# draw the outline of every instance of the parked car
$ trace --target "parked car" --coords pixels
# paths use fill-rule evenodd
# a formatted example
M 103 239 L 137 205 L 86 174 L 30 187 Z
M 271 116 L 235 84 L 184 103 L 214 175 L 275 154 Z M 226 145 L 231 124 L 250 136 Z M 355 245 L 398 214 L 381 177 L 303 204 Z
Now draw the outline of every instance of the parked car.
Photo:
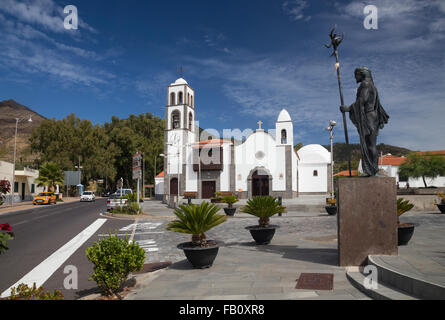
M 128 199 L 122 199 L 120 198 L 120 194 L 113 194 L 108 198 L 107 203 L 107 211 L 110 211 L 115 208 L 120 207 L 124 207 L 128 205 Z
M 39 193 L 38 195 L 34 197 L 33 201 L 33 205 L 50 204 L 56 204 L 56 196 L 54 193 L 50 192 L 42 192 L 44 193 Z
M 94 202 L 95 200 L 95 196 L 93 192 L 91 191 L 86 191 L 81 195 L 80 202 Z
M 126 196 L 124 195 L 129 194 L 133 193 L 132 189 L 122 189 L 122 196 Z M 115 194 L 120 196 L 121 194 L 121 189 L 117 189 L 117 192 L 116 190 Z
M 103 191 L 101 195 L 101 197 L 106 197 L 107 198 L 111 195 L 111 191 L 109 190 L 105 191 Z

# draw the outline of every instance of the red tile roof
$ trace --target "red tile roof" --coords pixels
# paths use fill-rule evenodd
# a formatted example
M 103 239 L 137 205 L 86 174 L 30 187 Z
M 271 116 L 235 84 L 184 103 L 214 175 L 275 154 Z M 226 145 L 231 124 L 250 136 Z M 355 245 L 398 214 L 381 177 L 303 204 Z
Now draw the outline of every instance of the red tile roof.
M 163 171 L 158 175 L 155 177 L 158 178 L 164 177 L 164 171 Z
M 340 172 L 336 174 L 334 174 L 334 177 L 339 176 L 350 176 L 349 174 L 349 170 L 345 170 L 345 171 Z M 358 176 L 358 170 L 352 170 L 351 172 L 352 176 Z
M 202 141 L 194 143 L 193 142 L 193 146 L 194 148 L 203 147 L 211 147 L 220 146 L 224 143 L 231 143 L 231 141 L 230 140 L 218 139 L 214 139 L 210 140 Z
M 388 165 L 399 166 L 405 162 L 407 158 L 403 157 L 399 157 L 391 155 L 385 155 L 387 156 L 379 157 L 379 161 L 378 164 L 381 165 Z

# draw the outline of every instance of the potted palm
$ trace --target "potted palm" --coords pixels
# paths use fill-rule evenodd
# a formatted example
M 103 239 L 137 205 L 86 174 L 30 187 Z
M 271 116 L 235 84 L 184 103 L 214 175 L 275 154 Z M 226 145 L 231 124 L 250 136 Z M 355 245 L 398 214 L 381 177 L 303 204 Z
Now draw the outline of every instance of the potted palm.
M 211 203 L 221 203 L 223 198 L 222 199 L 222 194 L 219 192 L 217 192 L 213 195 L 215 196 L 210 199 L 211 201 Z
M 219 207 L 208 202 L 203 202 L 199 205 L 194 204 L 180 205 L 174 212 L 178 219 L 168 224 L 167 230 L 181 233 L 192 234 L 191 242 L 179 243 L 178 248 L 183 250 L 188 260 L 194 268 L 200 268 L 198 269 L 208 268 L 212 265 L 217 255 L 219 247 L 218 243 L 213 240 L 207 240 L 205 233 L 214 227 L 226 221 L 228 216 L 218 214 Z
M 270 217 L 271 217 L 277 214 L 285 212 L 285 207 L 281 206 L 278 199 L 271 196 L 259 196 L 252 199 L 248 201 L 246 206 L 242 207 L 241 211 L 244 213 L 250 214 L 259 218 L 259 225 L 246 227 L 247 230 L 249 230 L 253 238 L 257 244 L 264 245 L 269 244 L 275 234 L 275 230 L 280 227 L 275 225 L 270 225 Z
M 412 224 L 402 224 L 400 221 L 400 216 L 409 211 L 415 206 L 407 200 L 402 199 L 404 198 L 400 198 L 397 200 L 397 204 L 398 226 L 398 246 L 407 245 L 413 235 L 415 226 Z
M 236 212 L 236 208 L 233 208 L 233 204 L 237 203 L 239 201 L 237 197 L 234 195 L 229 195 L 231 196 L 227 196 L 223 197 L 222 202 L 227 204 L 229 206 L 226 208 L 224 208 L 226 215 L 230 216 L 234 216 L 235 212 Z
M 326 210 L 329 215 L 336 215 L 337 213 L 337 200 L 334 198 L 327 198 L 326 203 L 327 201 L 327 205 L 325 207 Z
M 443 193 L 438 193 L 438 196 L 441 198 L 441 202 L 438 204 L 436 204 L 438 208 L 441 212 L 441 213 L 445 213 L 445 194 Z

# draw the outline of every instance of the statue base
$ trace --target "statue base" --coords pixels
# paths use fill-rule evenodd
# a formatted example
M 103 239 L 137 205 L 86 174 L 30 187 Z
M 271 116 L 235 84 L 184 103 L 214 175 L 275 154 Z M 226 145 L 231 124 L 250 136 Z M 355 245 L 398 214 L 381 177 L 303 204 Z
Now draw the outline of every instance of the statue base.
M 343 178 L 338 180 L 338 244 L 339 266 L 358 266 L 365 265 L 367 260 L 368 255 L 398 255 L 397 236 L 397 190 L 395 178 L 385 177 L 358 177 L 356 178 Z

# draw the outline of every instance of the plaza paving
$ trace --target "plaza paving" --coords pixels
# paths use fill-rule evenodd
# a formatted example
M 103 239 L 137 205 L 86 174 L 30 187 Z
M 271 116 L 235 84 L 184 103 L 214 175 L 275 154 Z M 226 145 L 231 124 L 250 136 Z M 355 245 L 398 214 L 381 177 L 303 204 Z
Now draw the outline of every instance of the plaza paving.
M 146 262 L 170 261 L 174 263 L 169 268 L 155 272 L 149 275 L 128 295 L 126 299 L 194 299 L 198 300 L 209 299 L 261 300 L 280 299 L 370 299 L 348 281 L 345 268 L 337 267 L 337 218 L 320 212 L 289 211 L 281 217 L 272 217 L 272 223 L 280 226 L 271 244 L 264 246 L 255 245 L 249 232 L 244 227 L 257 224 L 257 219 L 245 215 L 237 214 L 207 233 L 208 238 L 220 241 L 221 245 L 218 255 L 212 267 L 204 270 L 194 270 L 186 259 L 182 250 L 175 248 L 179 243 L 189 241 L 189 235 L 174 233 L 166 230 L 167 223 L 174 218 L 172 210 L 160 202 L 146 201 L 143 209 L 149 215 L 138 221 L 134 229 L 134 240 L 146 249 Z M 445 219 L 445 215 L 415 212 L 407 214 L 401 219 L 406 222 L 412 222 L 417 225 L 414 237 L 408 246 L 400 248 L 400 255 L 396 257 L 384 257 L 385 261 L 405 272 L 411 271 L 402 266 L 407 264 L 418 273 L 423 271 L 425 276 L 435 277 L 434 281 L 443 281 L 445 274 L 445 259 L 443 247 Z M 334 291 L 312 290 L 296 290 L 295 286 L 301 273 L 334 273 Z

